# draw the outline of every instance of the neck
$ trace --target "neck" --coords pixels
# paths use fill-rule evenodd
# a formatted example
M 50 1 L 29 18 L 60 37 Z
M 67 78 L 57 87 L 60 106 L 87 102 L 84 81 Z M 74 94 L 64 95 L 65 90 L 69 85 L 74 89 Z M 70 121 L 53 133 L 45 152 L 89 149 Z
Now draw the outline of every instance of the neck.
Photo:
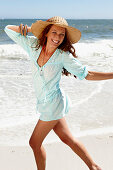
M 45 49 L 44 48 L 45 52 L 46 55 L 52 55 L 50 54 L 54 53 L 57 48 L 56 48 L 52 46 L 48 46 L 50 45 L 46 44 Z

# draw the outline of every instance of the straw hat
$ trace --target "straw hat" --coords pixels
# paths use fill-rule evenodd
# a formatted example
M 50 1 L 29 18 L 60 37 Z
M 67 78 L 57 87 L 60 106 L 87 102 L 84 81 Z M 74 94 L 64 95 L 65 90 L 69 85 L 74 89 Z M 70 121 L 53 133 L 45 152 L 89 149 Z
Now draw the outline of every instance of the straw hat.
M 67 29 L 67 34 L 69 35 L 67 35 L 71 43 L 73 44 L 79 41 L 81 37 L 81 33 L 80 30 L 77 29 L 68 25 L 67 21 L 63 18 L 58 16 L 54 16 L 56 17 L 53 17 L 45 21 L 39 20 L 38 20 L 34 23 L 32 23 L 31 27 L 31 31 L 38 39 L 40 36 L 40 35 L 47 25 L 48 26 L 50 24 L 52 24 L 63 27 Z

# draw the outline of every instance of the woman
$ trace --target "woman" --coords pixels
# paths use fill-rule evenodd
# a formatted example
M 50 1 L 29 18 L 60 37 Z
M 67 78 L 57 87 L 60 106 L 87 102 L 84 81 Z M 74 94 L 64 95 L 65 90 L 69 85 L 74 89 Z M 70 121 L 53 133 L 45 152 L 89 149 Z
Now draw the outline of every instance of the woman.
M 63 74 L 67 75 L 72 74 L 80 79 L 93 80 L 98 80 L 113 79 L 113 73 L 102 73 L 98 72 L 88 71 L 85 66 L 82 65 L 76 58 L 75 50 L 72 44 L 78 42 L 81 36 L 81 32 L 77 29 L 73 27 L 70 27 L 65 19 L 57 16 L 58 17 L 53 17 L 46 21 L 42 21 L 40 20 L 34 23 L 29 28 L 26 24 L 24 27 L 22 23 L 20 26 L 11 25 L 7 25 L 4 30 L 10 38 L 18 44 L 22 46 L 28 53 L 31 59 L 33 66 L 33 78 L 37 101 L 37 111 L 40 116 L 37 124 L 33 132 L 29 142 L 34 154 L 37 167 L 38 170 L 45 170 L 46 164 L 46 153 L 42 143 L 47 134 L 53 129 L 60 139 L 72 149 L 86 164 L 90 170 L 101 170 L 101 168 L 96 164 L 87 151 L 81 142 L 74 138 L 71 133 L 68 127 L 64 116 L 68 113 L 69 109 L 69 100 L 67 95 L 61 90 L 59 86 L 59 82 L 61 77 L 62 70 L 63 68 Z M 35 36 L 28 36 L 27 33 L 32 32 Z

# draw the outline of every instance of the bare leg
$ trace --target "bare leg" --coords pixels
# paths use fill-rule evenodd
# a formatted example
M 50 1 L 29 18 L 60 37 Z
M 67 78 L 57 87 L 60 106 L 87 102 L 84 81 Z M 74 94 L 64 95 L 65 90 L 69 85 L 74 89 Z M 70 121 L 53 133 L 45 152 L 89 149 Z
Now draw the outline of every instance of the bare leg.
M 53 128 L 56 124 L 57 124 L 58 120 L 48 121 L 43 121 L 39 119 L 39 120 L 34 130 L 30 139 L 29 143 L 32 149 L 34 154 L 37 167 L 38 170 L 45 170 L 46 164 L 46 153 L 44 148 L 42 144 L 42 143 L 44 139 L 47 135 Z
M 89 168 L 91 170 L 102 170 L 93 160 L 86 149 L 82 143 L 73 137 L 70 131 L 66 122 L 65 118 L 60 119 L 59 121 L 53 129 L 54 131 L 58 136 L 61 140 L 62 141 L 66 144 L 81 158 L 86 164 Z
M 34 148 L 33 151 L 35 158 L 36 163 L 38 170 L 45 170 L 46 166 L 46 153 L 44 148 L 42 144 L 40 148 L 40 149 L 35 150 Z
M 100 167 L 99 167 L 95 164 L 93 160 L 84 146 L 81 142 L 74 138 L 70 140 L 71 141 L 67 143 L 68 146 L 82 159 L 86 164 L 89 168 L 91 170 L 101 170 Z

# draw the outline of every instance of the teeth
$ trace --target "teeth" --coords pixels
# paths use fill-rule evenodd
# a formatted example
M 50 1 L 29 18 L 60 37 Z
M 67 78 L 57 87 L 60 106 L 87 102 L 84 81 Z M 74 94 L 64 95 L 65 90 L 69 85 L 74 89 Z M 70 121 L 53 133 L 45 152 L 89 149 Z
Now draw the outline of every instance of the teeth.
M 58 44 L 59 41 L 52 40 L 53 42 Z

